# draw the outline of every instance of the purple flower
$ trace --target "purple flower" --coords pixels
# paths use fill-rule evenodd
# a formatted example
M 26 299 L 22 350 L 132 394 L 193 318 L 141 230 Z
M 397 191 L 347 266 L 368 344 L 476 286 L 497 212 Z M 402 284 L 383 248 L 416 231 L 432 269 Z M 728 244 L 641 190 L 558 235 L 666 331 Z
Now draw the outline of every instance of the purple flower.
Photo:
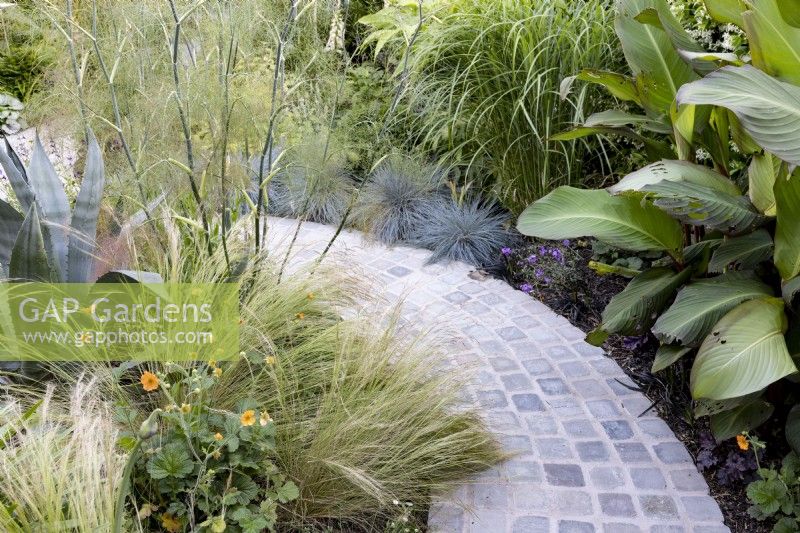
M 511 255 L 513 251 L 510 247 L 504 247 L 501 249 L 501 253 L 502 255 L 507 257 Z
M 552 249 L 551 254 L 556 260 L 561 261 L 563 260 L 563 256 L 561 251 L 559 249 L 556 248 Z
M 527 262 L 530 264 L 533 264 L 537 262 L 538 257 L 534 254 L 535 255 L 531 255 L 527 258 Z
M 544 279 L 544 283 L 546 284 L 550 284 L 552 280 L 550 277 L 545 277 Z
M 542 269 L 540 268 L 536 268 L 534 272 L 534 275 L 538 278 L 539 278 L 543 277 L 544 273 Z
M 529 283 L 525 283 L 521 285 L 520 285 L 519 289 L 523 292 L 527 294 L 531 294 L 530 293 L 533 289 L 532 285 L 528 284 Z
M 562 241 L 562 244 L 567 247 L 569 247 L 571 243 L 572 242 L 568 239 L 566 239 Z
M 543 246 L 539 246 L 539 251 L 540 255 L 544 255 L 547 253 L 548 249 L 545 246 L 541 245 Z

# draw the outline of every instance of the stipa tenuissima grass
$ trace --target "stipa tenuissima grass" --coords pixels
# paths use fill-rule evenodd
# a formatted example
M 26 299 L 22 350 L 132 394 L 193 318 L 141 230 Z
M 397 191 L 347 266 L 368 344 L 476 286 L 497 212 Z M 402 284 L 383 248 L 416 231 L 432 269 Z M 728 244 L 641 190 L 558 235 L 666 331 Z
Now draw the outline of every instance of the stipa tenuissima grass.
M 390 244 L 409 239 L 415 226 L 420 220 L 419 215 L 426 210 L 431 202 L 442 202 L 441 186 L 442 182 L 442 173 L 433 165 L 421 164 L 407 156 L 393 156 L 383 163 L 371 174 L 360 195 L 354 218 L 362 229 L 386 244 Z
M 428 262 L 433 263 L 445 260 L 453 260 L 465 262 L 477 266 L 492 267 L 498 262 L 500 249 L 512 243 L 515 238 L 507 227 L 509 215 L 501 210 L 492 202 L 485 202 L 479 198 L 459 204 L 449 200 L 427 205 L 424 211 L 419 214 L 420 222 L 416 227 L 411 242 L 417 246 L 431 250 L 432 254 Z

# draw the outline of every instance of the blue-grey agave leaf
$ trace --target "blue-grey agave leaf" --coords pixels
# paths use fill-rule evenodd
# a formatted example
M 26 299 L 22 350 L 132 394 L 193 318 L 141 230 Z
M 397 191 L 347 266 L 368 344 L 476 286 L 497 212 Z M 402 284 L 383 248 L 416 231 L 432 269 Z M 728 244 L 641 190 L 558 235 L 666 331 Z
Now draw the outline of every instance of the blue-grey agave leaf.
M 9 278 L 22 279 L 33 281 L 58 281 L 54 271 L 49 261 L 45 246 L 42 228 L 36 204 L 33 204 L 29 210 L 21 227 L 11 254 L 9 269 Z
M 0 200 L 0 263 L 4 270 L 8 268 L 11 253 L 23 222 L 23 216 L 14 208 L 4 201 Z
M 32 204 L 34 197 L 33 191 L 28 181 L 27 175 L 24 167 L 8 141 L 4 137 L 4 147 L 0 147 L 0 162 L 6 175 L 19 202 L 23 212 L 27 212 Z
M 88 137 L 88 148 L 82 183 L 71 218 L 71 229 L 69 237 L 67 280 L 73 283 L 84 283 L 89 281 L 94 255 L 97 224 L 104 187 L 104 166 L 100 148 L 94 135 L 90 130 Z
M 28 178 L 42 212 L 44 223 L 49 230 L 51 237 L 47 243 L 54 266 L 58 271 L 61 278 L 65 279 L 67 252 L 67 234 L 70 217 L 69 203 L 63 185 L 47 155 L 38 136 L 35 141 L 31 160 L 27 170 Z

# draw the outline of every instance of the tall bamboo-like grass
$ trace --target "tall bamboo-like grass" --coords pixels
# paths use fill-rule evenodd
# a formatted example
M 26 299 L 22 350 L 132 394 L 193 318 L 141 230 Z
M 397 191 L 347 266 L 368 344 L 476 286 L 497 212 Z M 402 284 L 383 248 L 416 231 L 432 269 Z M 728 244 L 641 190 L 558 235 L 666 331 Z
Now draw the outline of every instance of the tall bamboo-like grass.
M 606 168 L 606 148 L 597 140 L 564 143 L 548 141 L 549 137 L 582 121 L 593 109 L 605 109 L 595 89 L 583 86 L 563 103 L 558 93 L 561 80 L 585 68 L 612 69 L 621 58 L 613 28 L 613 18 L 609 0 L 450 0 L 434 21 L 427 22 L 411 50 L 409 82 L 405 92 L 405 112 L 398 116 L 415 135 L 413 141 L 446 154 L 453 165 L 465 166 L 485 185 L 491 187 L 508 209 L 517 212 L 555 186 L 582 182 L 587 171 Z
M 28 419 L 24 416 L 25 408 L 16 402 L 8 403 L 0 412 L 3 424 L 3 438 L 0 451 L 0 530 L 7 532 L 56 531 L 72 531 L 83 533 L 110 531 L 123 470 L 127 457 L 117 447 L 118 430 L 115 426 L 109 406 L 99 399 L 95 381 L 78 381 L 69 398 L 59 399 L 50 387 L 34 416 Z

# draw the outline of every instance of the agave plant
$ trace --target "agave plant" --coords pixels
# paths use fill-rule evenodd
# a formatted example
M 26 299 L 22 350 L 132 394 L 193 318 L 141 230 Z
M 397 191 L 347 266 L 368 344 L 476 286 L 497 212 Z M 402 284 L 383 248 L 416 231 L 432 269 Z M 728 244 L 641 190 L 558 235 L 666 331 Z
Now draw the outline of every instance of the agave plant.
M 662 342 L 652 369 L 658 371 L 694 354 L 689 384 L 698 416 L 710 415 L 712 430 L 721 439 L 758 426 L 772 416 L 777 399 L 797 398 L 797 362 L 800 357 L 800 189 L 800 65 L 800 2 L 771 0 L 705 0 L 709 13 L 721 22 L 740 25 L 751 44 L 750 57 L 707 53 L 682 29 L 664 0 L 617 0 L 616 28 L 633 76 L 604 72 L 581 72 L 576 78 L 600 83 L 619 98 L 640 105 L 645 113 L 638 116 L 611 110 L 589 118 L 587 125 L 564 136 L 614 132 L 638 138 L 657 161 L 631 174 L 606 190 L 581 190 L 563 186 L 530 206 L 518 219 L 520 232 L 549 240 L 589 236 L 630 251 L 663 251 L 665 259 L 637 276 L 604 309 L 602 323 L 586 340 L 601 345 L 609 334 L 640 335 L 649 330 Z M 747 163 L 747 194 L 731 179 L 732 143 Z M 800 451 L 800 405 L 791 406 L 785 434 L 793 448 Z M 695 155 L 699 147 L 711 155 L 709 165 L 698 164 Z M 653 140 L 647 131 L 666 135 Z
M 92 276 L 95 269 L 97 224 L 105 181 L 104 165 L 100 148 L 94 135 L 89 131 L 85 166 L 81 187 L 73 209 L 71 209 L 63 185 L 37 136 L 30 162 L 26 168 L 6 139 L 4 148 L 0 146 L 0 163 L 8 178 L 24 216 L 6 201 L 0 201 L 0 275 L 14 279 L 67 283 L 83 283 L 93 281 Z M 160 281 L 157 275 L 124 271 L 106 273 L 101 279 L 109 281 L 113 279 Z

